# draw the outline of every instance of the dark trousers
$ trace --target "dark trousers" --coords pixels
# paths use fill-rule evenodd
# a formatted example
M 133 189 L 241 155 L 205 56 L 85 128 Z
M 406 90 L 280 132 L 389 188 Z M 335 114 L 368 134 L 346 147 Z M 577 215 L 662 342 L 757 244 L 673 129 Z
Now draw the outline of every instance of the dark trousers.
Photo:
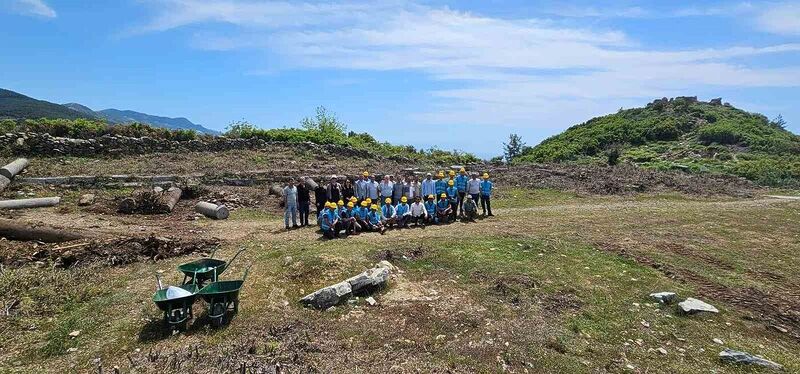
M 458 208 L 458 201 L 452 201 L 452 199 L 450 203 L 451 207 L 451 212 L 450 217 L 451 215 L 451 221 L 455 221 L 457 216 Z
M 480 206 L 480 194 L 469 194 L 472 196 L 473 200 L 476 204 L 478 206 Z
M 463 213 L 463 204 L 466 194 L 466 192 L 458 192 L 458 215 L 462 215 Z
M 486 215 L 488 210 L 488 215 L 492 215 L 491 208 L 490 200 L 490 196 L 484 196 L 486 195 L 482 196 L 481 197 L 481 205 L 483 212 L 484 215 Z
M 316 215 L 319 220 L 319 214 L 324 210 L 326 201 L 317 201 L 316 204 Z
M 310 211 L 310 209 L 309 202 L 301 202 L 298 206 L 299 213 L 300 219 L 300 225 L 306 226 L 309 225 L 309 220 L 308 222 Z
M 415 225 L 420 226 L 424 226 L 426 221 L 426 216 L 420 215 L 421 216 L 413 217 L 409 217 L 408 225 L 409 224 L 414 223 Z
M 397 222 L 397 226 L 401 228 L 405 226 L 409 223 L 410 215 L 403 215 L 398 217 L 397 216 L 396 224 Z

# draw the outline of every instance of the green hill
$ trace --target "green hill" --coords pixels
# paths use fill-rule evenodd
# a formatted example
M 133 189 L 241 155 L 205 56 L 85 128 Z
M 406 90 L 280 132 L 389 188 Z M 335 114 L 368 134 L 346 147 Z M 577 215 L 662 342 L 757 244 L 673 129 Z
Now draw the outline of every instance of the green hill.
M 698 101 L 695 97 L 678 97 L 673 99 L 658 99 L 643 108 L 622 110 L 614 114 L 594 118 L 547 139 L 535 147 L 526 149 L 514 162 L 606 162 L 608 150 L 613 149 L 620 153 L 619 160 L 650 168 L 665 169 L 678 169 L 700 173 L 721 173 L 739 175 L 766 185 L 781 186 L 797 186 L 800 182 L 800 137 L 784 129 L 782 121 L 770 121 L 764 115 L 743 111 L 717 99 L 707 102 Z
M 52 118 L 75 119 L 83 118 L 88 119 L 97 118 L 89 114 L 78 112 L 62 105 L 57 104 L 41 100 L 37 100 L 10 90 L 0 89 L 0 118 L 20 119 L 31 118 Z

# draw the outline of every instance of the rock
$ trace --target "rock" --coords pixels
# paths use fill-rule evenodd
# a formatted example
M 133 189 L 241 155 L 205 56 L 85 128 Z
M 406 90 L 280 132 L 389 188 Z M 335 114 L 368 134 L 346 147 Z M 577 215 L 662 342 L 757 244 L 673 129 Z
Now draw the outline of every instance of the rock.
M 653 299 L 661 303 L 662 304 L 670 304 L 675 301 L 677 297 L 676 293 L 672 292 L 658 292 L 656 293 L 652 293 L 648 296 Z
M 293 258 L 290 256 L 286 256 L 284 259 L 284 266 L 288 266 L 292 264 L 293 262 Z
M 723 345 L 724 343 L 721 339 L 717 338 L 712 339 L 713 342 L 719 345 Z
M 389 269 L 382 267 L 369 269 L 360 274 L 350 278 L 345 281 L 350 284 L 353 294 L 359 294 L 368 293 L 381 288 L 384 287 L 388 280 L 390 273 Z
M 378 303 L 377 302 L 374 298 L 370 296 L 370 297 L 365 298 L 365 300 L 370 306 L 374 306 Z
M 79 351 L 78 350 L 78 348 L 72 347 L 66 350 L 67 353 L 71 353 Z
M 719 313 L 719 310 L 713 306 L 700 300 L 692 298 L 687 298 L 686 300 L 678 304 L 679 310 L 681 312 L 684 314 L 694 314 L 702 312 Z
M 710 104 L 715 105 L 722 105 L 722 98 L 715 98 L 710 100 Z
M 719 357 L 722 362 L 734 364 L 758 366 L 778 371 L 782 371 L 784 369 L 782 365 L 766 359 L 752 355 L 748 353 L 729 349 L 726 349 L 719 353 Z
M 662 347 L 661 347 L 657 349 L 658 352 L 663 355 L 667 355 L 667 353 L 668 353 L 666 349 Z
M 68 334 L 68 336 L 73 338 L 78 337 L 81 333 L 81 331 L 79 330 L 74 330 Z
M 388 261 L 386 260 L 381 260 L 376 266 L 376 267 L 381 268 L 385 268 L 389 270 L 390 272 L 395 271 L 398 269 Z
M 95 195 L 93 194 L 85 194 L 80 197 L 78 204 L 80 206 L 88 206 L 94 204 L 95 200 Z
M 322 288 L 300 299 L 300 302 L 305 305 L 312 306 L 318 309 L 327 309 L 343 302 L 349 298 L 352 294 L 352 289 L 349 282 L 345 281 L 337 284 Z

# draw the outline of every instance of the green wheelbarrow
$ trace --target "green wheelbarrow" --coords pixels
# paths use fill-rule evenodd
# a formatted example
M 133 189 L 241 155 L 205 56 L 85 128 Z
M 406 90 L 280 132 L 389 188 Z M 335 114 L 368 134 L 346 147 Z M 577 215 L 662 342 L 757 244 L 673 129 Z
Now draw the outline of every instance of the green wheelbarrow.
M 214 281 L 201 289 L 198 294 L 208 305 L 208 315 L 214 325 L 218 326 L 222 325 L 224 318 L 228 311 L 232 309 L 234 313 L 238 313 L 239 297 L 239 293 L 251 268 L 249 266 L 240 280 Z
M 171 328 L 185 326 L 189 319 L 193 318 L 193 314 L 192 307 L 198 295 L 198 288 L 196 284 L 192 283 L 182 285 L 177 288 L 186 292 L 180 292 L 176 295 L 169 295 L 173 292 L 168 292 L 169 288 L 163 288 L 160 280 L 156 274 L 158 289 L 153 295 L 152 300 L 156 305 L 164 314 L 164 320 Z
M 208 258 L 204 258 L 189 262 L 178 266 L 178 270 L 184 274 L 184 279 L 182 284 L 196 284 L 202 287 L 205 282 L 210 281 L 215 282 L 218 276 L 222 274 L 226 269 L 246 248 L 241 248 L 230 261 L 226 261 L 213 258 L 216 251 L 215 249 Z

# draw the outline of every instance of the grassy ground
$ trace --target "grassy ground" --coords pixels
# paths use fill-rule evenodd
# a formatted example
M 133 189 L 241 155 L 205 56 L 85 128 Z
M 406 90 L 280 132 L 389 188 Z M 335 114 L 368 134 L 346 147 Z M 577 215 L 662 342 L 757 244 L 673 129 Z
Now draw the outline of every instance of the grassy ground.
M 748 371 L 720 363 L 716 356 L 725 346 L 761 355 L 785 365 L 789 372 L 800 371 L 798 326 L 792 322 L 800 304 L 797 278 L 800 201 L 769 199 L 744 200 L 687 198 L 680 195 L 654 195 L 631 197 L 582 197 L 549 190 L 503 190 L 495 202 L 496 217 L 478 222 L 366 235 L 325 242 L 311 229 L 283 232 L 280 218 L 251 209 L 236 211 L 229 221 L 201 220 L 183 224 L 226 240 L 220 256 L 227 259 L 240 245 L 249 249 L 226 275 L 238 277 L 246 263 L 253 265 L 242 294 L 242 308 L 226 328 L 209 328 L 202 302 L 194 305 L 196 320 L 183 334 L 163 333 L 159 313 L 150 300 L 154 287 L 154 271 L 163 270 L 165 282 L 180 282 L 175 266 L 192 258 L 184 257 L 118 267 L 90 266 L 67 270 L 7 267 L 0 276 L 0 300 L 20 299 L 12 317 L 1 317 L 5 327 L 0 334 L 0 372 L 87 371 L 99 365 L 140 372 L 238 370 L 243 364 L 256 371 L 277 363 L 290 372 L 314 369 L 324 372 L 440 371 L 473 372 L 650 372 L 679 373 Z M 379 305 L 369 306 L 361 299 L 325 312 L 305 309 L 295 301 L 305 294 L 357 273 L 384 258 L 399 267 L 388 289 L 375 295 Z M 721 309 L 719 315 L 678 316 L 674 307 L 657 305 L 647 298 L 648 293 L 670 290 L 682 297 L 699 297 Z

